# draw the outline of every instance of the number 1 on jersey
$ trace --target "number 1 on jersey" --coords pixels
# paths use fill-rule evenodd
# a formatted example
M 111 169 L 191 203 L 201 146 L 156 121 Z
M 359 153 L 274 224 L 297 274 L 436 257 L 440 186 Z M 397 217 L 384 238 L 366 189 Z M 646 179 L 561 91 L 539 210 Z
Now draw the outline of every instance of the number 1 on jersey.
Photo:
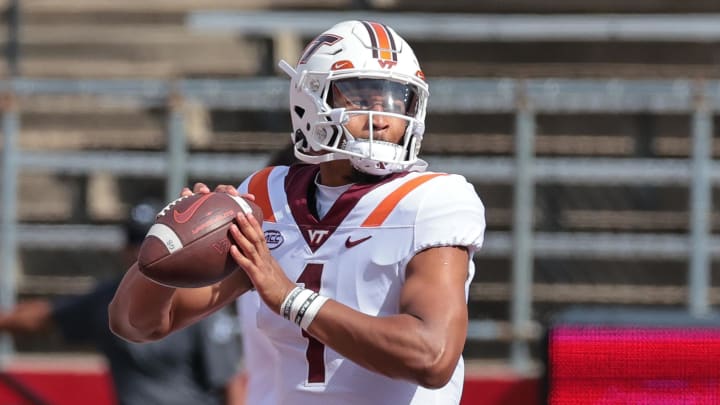
M 302 330 L 302 336 L 308 339 L 308 346 L 306 352 L 306 357 L 308 364 L 308 372 L 307 379 L 308 383 L 325 383 L 325 370 L 324 351 L 325 345 L 310 335 L 304 330 Z M 323 269 L 324 265 L 320 263 L 308 263 L 296 282 L 303 283 L 306 288 L 318 293 L 320 289 Z

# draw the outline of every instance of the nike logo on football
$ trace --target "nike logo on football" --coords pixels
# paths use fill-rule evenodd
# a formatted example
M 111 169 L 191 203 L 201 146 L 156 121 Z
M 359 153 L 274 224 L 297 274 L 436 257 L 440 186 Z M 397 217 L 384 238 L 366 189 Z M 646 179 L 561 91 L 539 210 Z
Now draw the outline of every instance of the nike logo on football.
M 349 236 L 345 242 L 346 249 L 347 248 L 351 248 L 360 244 L 368 240 L 373 236 L 371 235 L 354 241 L 353 242 Z
M 211 197 L 210 193 L 204 195 L 196 201 L 185 210 L 181 212 L 177 211 L 173 211 L 173 218 L 177 223 L 181 224 L 185 223 L 190 220 L 195 213 L 206 200 Z

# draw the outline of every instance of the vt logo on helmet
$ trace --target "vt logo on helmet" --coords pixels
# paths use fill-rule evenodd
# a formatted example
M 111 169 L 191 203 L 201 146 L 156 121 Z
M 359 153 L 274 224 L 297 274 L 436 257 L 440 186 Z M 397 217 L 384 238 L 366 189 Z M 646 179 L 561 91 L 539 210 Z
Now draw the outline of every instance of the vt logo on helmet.
M 291 78 L 290 95 L 290 107 L 293 129 L 291 136 L 297 158 L 308 163 L 319 163 L 332 160 L 350 159 L 356 169 L 371 175 L 381 175 L 408 170 L 423 170 L 427 166 L 418 156 L 425 126 L 424 121 L 428 96 L 428 86 L 412 49 L 394 30 L 380 23 L 364 21 L 346 21 L 338 24 L 323 33 L 308 44 L 295 69 L 283 60 L 279 65 Z

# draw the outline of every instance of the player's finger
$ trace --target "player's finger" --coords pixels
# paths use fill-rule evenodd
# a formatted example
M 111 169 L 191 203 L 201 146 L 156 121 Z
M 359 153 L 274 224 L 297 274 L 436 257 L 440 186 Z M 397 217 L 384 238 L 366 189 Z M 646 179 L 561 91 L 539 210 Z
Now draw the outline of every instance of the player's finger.
M 249 277 L 254 286 L 255 284 L 255 267 L 252 262 L 248 258 L 244 256 L 240 249 L 235 245 L 231 245 L 229 253 L 233 259 L 238 265 Z
M 205 184 L 200 182 L 196 183 L 195 183 L 193 187 L 193 192 L 196 193 L 201 193 L 206 194 L 204 193 L 209 193 L 210 191 L 209 187 Z
M 252 213 L 246 213 L 245 216 L 248 222 L 254 231 L 254 234 L 258 236 L 254 240 L 257 242 L 265 242 L 264 233 L 262 227 L 255 217 Z
M 239 212 L 236 215 L 236 221 L 240 229 L 243 234 L 251 243 L 256 244 L 262 240 L 264 240 L 264 237 L 260 238 L 263 234 L 262 230 L 258 228 L 257 221 L 249 222 L 254 219 L 252 214 L 253 213 L 247 214 Z
M 219 185 L 215 188 L 214 192 L 221 192 L 229 194 L 234 196 L 238 196 L 239 194 L 234 186 L 230 185 Z
M 183 187 L 183 188 L 180 193 L 180 196 L 183 197 L 189 196 L 193 194 L 193 192 L 187 187 Z
M 241 197 L 247 199 L 251 201 L 255 201 L 256 199 L 254 194 L 250 194 L 248 193 L 246 194 L 242 194 Z
M 240 229 L 237 224 L 231 224 L 230 228 L 230 232 L 235 242 L 235 246 L 239 248 L 244 257 L 245 257 L 252 261 L 258 259 L 257 251 L 254 245 Z

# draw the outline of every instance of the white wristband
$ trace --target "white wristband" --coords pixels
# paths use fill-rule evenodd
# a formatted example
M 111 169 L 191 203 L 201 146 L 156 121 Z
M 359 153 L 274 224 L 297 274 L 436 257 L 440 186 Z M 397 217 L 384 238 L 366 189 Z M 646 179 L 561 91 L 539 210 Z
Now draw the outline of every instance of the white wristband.
M 302 290 L 293 301 L 290 305 L 291 305 L 290 313 L 288 319 L 294 323 L 298 323 L 297 319 L 299 311 L 301 311 L 303 304 L 315 293 L 311 290 L 307 289 L 302 289 Z
M 298 325 L 303 329 L 307 329 L 316 316 L 320 309 L 329 298 L 323 297 L 311 290 L 299 287 L 295 287 L 286 297 L 280 307 L 280 315 Z
M 297 296 L 303 289 L 300 287 L 296 287 L 290 291 L 284 300 L 280 307 L 280 315 L 286 319 L 290 319 L 290 315 L 291 307 L 293 302 Z
M 307 308 L 303 316 L 300 320 L 299 324 L 302 329 L 307 330 L 311 323 L 314 319 L 322 306 L 327 302 L 328 298 L 323 296 L 318 295 L 310 304 Z

